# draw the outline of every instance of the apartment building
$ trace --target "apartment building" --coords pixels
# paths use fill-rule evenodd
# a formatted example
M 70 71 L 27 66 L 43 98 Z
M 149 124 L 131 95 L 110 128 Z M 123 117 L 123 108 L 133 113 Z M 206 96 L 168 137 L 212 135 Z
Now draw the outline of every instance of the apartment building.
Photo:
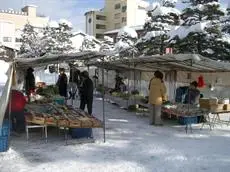
M 48 23 L 49 22 L 49 18 L 48 17 L 40 16 L 37 14 L 37 7 L 32 5 L 28 5 L 21 9 L 21 11 L 16 11 L 12 9 L 4 10 L 0 10 L 0 43 L 9 47 L 19 49 L 20 45 L 20 34 L 25 24 L 29 23 L 28 22 L 32 25 L 37 28 L 41 28 L 45 27 Z
M 148 2 L 144 0 L 105 0 L 105 5 L 103 9 L 99 10 L 95 10 L 89 11 L 85 13 L 86 21 L 86 33 L 90 35 L 94 36 L 99 39 L 103 37 L 104 33 L 113 30 L 122 28 L 124 26 L 132 26 L 143 25 L 147 16 L 146 8 L 150 5 L 149 4 Z

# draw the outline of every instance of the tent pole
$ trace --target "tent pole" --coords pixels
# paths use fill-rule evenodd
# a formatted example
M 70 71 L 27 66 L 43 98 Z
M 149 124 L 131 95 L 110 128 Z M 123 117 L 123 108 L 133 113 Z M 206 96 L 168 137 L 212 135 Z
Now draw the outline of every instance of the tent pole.
M 104 81 L 104 58 L 103 56 L 103 60 L 102 73 L 102 93 L 103 91 L 102 96 L 103 102 L 102 106 L 103 110 L 103 130 L 104 140 L 104 144 L 106 142 L 105 127 L 105 91 L 104 87 L 105 89 L 104 84 L 105 84 Z

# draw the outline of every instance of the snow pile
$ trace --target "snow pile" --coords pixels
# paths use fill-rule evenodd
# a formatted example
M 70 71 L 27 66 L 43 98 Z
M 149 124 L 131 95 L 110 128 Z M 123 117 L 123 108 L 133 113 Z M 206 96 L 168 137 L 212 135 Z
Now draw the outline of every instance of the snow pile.
M 95 40 L 95 37 L 88 35 L 87 34 L 84 38 L 83 43 L 82 41 L 81 51 L 99 51 L 100 47 L 98 47 L 98 46 L 94 40 Z
M 130 28 L 126 26 L 124 27 L 118 32 L 118 36 L 117 37 L 118 41 L 115 45 L 115 51 L 121 53 L 119 54 L 123 53 L 127 55 L 128 54 L 133 53 L 131 52 L 136 52 L 136 50 L 134 46 L 136 41 L 138 37 L 137 32 L 132 28 Z
M 152 13 L 153 16 L 165 15 L 172 14 L 180 15 L 182 13 L 180 11 L 175 8 L 170 7 L 158 6 L 157 7 Z
M 197 32 L 198 33 L 204 32 L 206 27 L 210 26 L 210 21 L 203 21 L 205 22 L 201 22 L 196 24 L 189 27 L 190 26 L 182 26 L 174 27 L 176 28 L 172 30 L 167 34 L 171 37 L 169 38 L 172 39 L 176 37 L 180 37 L 178 38 L 182 39 L 186 37 L 191 33 L 193 32 L 193 33 Z
M 151 12 L 152 17 L 153 16 L 157 16 L 162 15 L 162 16 L 170 14 L 173 14 L 180 15 L 181 13 L 178 9 L 170 7 L 167 7 L 162 5 L 158 2 L 153 2 L 155 3 L 150 4 L 148 8 L 147 7 L 147 11 Z M 175 2 L 173 1 L 170 3 L 176 3 L 176 0 Z
M 149 2 L 142 0 L 136 0 L 138 4 L 139 7 L 146 8 L 149 6 Z
M 228 43 L 229 45 L 230 43 L 230 35 L 229 34 L 225 34 L 221 36 L 223 37 L 218 39 L 217 40 Z
M 100 48 L 100 52 L 109 52 L 114 51 L 114 47 L 113 38 L 112 38 L 108 36 L 104 36 L 104 41 L 103 39 L 102 44 Z
M 60 19 L 59 22 L 59 24 L 64 24 L 71 28 L 72 28 L 72 23 L 69 21 L 65 19 Z
M 133 38 L 134 39 L 138 37 L 137 32 L 132 28 L 126 26 L 121 29 L 120 30 L 118 33 L 117 38 L 118 36 L 118 39 L 125 36 L 126 37 Z
M 50 27 L 54 28 L 58 28 L 59 27 L 59 23 L 56 21 L 50 21 L 49 24 Z
M 141 43 L 144 39 L 144 41 L 148 41 L 155 37 L 160 36 L 166 33 L 165 31 L 151 31 L 149 32 L 148 32 L 145 34 L 146 35 L 141 38 L 143 39 L 139 39 L 138 42 L 140 41 Z
M 201 11 L 205 10 L 206 8 L 210 8 L 212 6 L 220 6 L 220 3 L 215 1 L 212 2 L 211 2 L 204 4 L 198 4 L 198 5 L 191 8 L 192 9 L 197 9 Z

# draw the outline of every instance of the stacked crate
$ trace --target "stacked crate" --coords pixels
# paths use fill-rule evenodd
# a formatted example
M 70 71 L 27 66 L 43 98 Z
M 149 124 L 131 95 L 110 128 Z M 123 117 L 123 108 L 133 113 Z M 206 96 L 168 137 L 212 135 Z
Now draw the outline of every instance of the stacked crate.
M 4 120 L 2 126 L 1 128 L 0 126 L 0 152 L 6 152 L 8 150 L 9 146 L 9 142 L 10 128 L 10 124 L 8 120 Z

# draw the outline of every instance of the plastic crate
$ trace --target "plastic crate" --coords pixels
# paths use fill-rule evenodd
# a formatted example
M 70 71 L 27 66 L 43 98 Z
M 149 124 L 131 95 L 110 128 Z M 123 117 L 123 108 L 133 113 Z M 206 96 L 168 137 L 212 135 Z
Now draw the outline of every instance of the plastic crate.
M 179 124 L 183 125 L 192 124 L 197 124 L 198 122 L 198 117 L 196 116 L 180 116 L 179 119 Z
M 7 151 L 9 147 L 8 142 L 9 144 L 8 139 L 9 139 L 8 136 L 1 136 L 0 139 L 0 152 L 6 152 Z
M 8 120 L 4 120 L 2 126 L 1 128 L 0 126 L 0 137 L 3 136 L 9 136 L 10 130 L 10 125 Z
M 64 105 L 65 103 L 65 98 L 54 98 L 54 102 L 60 105 Z
M 88 138 L 92 137 L 92 128 L 73 128 L 70 130 L 70 134 L 72 137 L 73 138 L 79 139 L 80 138 Z

